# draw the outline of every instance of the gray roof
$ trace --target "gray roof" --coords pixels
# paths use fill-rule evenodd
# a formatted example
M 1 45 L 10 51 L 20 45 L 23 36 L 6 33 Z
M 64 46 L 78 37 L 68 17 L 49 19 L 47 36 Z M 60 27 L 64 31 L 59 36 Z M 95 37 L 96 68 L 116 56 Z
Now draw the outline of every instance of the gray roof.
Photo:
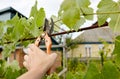
M 13 18 L 16 14 L 17 13 L 20 18 L 21 16 L 27 18 L 27 17 L 22 14 L 18 11 L 12 7 L 6 7 L 8 8 L 1 9 L 0 12 L 0 19 L 1 21 L 5 21 Z
M 112 31 L 107 25 L 106 27 L 94 28 L 96 29 L 88 30 L 84 31 L 84 32 L 74 39 L 75 40 L 78 42 L 101 42 L 100 39 L 101 39 L 107 42 L 113 42 L 114 33 Z

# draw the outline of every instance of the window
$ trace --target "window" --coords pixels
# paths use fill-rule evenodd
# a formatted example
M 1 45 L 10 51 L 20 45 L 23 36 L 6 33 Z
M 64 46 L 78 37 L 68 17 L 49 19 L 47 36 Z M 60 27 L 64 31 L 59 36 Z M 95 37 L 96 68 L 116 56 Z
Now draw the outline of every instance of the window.
M 91 57 L 92 52 L 91 47 L 91 45 L 85 45 L 85 53 L 86 57 Z
M 99 50 L 103 50 L 104 44 L 103 46 L 102 44 L 98 46 Z

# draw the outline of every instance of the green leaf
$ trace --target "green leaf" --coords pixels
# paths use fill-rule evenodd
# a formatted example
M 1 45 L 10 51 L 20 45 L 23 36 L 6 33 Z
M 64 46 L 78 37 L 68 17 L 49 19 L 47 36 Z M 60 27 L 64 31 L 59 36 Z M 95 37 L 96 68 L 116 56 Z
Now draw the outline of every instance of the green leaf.
M 45 13 L 44 8 L 40 8 L 37 14 L 36 15 L 36 23 L 38 27 L 40 27 L 44 25 L 45 17 Z
M 54 31 L 60 32 L 59 31 L 61 30 L 60 27 L 63 23 L 62 24 L 62 20 L 60 20 L 60 18 L 53 15 L 50 17 L 53 19 L 54 25 Z
M 80 26 L 84 24 L 85 23 L 85 19 L 82 17 L 81 16 L 80 20 L 78 20 L 74 27 L 75 30 L 78 30 Z
M 34 19 L 29 27 L 28 25 L 26 28 L 30 33 L 32 36 L 36 37 L 40 35 L 43 31 L 42 29 L 39 29 L 39 27 L 35 26 Z
M 72 8 L 71 8 L 64 12 L 62 18 L 63 23 L 64 23 L 70 28 L 72 28 L 77 22 L 77 20 L 78 22 L 80 18 L 80 14 L 78 9 L 74 7 Z
M 114 58 L 117 65 L 118 66 L 120 67 L 120 36 L 117 36 L 115 39 L 115 47 L 113 51 L 113 55 L 116 57 Z
M 100 74 L 95 64 L 96 63 L 92 63 L 92 61 L 89 65 L 88 69 L 86 73 L 86 74 L 83 79 L 100 79 Z
M 16 70 L 14 71 L 12 71 L 12 68 L 8 67 L 6 73 L 5 74 L 5 78 L 8 79 L 16 79 L 19 75 L 20 77 L 20 72 Z M 12 75 L 11 76 L 11 74 L 12 74 Z
M 78 5 L 80 6 L 78 7 L 87 7 L 91 4 L 89 0 L 76 0 Z
M 110 61 L 109 61 L 105 63 L 101 73 L 102 75 L 102 79 L 119 79 L 120 78 L 120 74 L 118 70 L 114 64 Z
M 4 48 L 2 52 L 2 57 L 5 58 L 9 56 L 11 55 L 9 54 L 13 53 L 11 52 L 15 50 L 15 44 L 11 43 L 12 44 L 6 44 L 8 45 L 4 44 L 3 48 Z
M 76 7 L 76 0 L 64 0 L 61 5 L 60 8 L 59 13 L 62 13 L 60 12 L 65 11 L 73 7 Z
M 93 15 L 86 15 L 89 14 L 93 14 L 93 9 L 89 7 L 91 3 L 90 2 L 89 0 L 76 0 L 76 2 L 78 5 L 80 9 L 80 10 L 85 18 L 89 20 L 93 20 Z
M 22 20 L 25 18 L 21 18 L 20 21 L 18 18 L 18 22 L 15 24 L 12 34 L 12 38 L 14 38 L 13 42 L 14 41 L 18 41 L 22 36 L 24 32 L 24 26 L 22 24 Z
M 37 8 L 37 1 L 36 1 L 34 6 L 32 8 L 30 13 L 30 17 L 33 17 L 38 13 Z
M 33 7 L 32 7 L 30 15 L 30 19 L 32 16 L 34 18 L 35 26 L 40 27 L 44 25 L 45 13 L 44 9 L 42 8 L 41 7 L 38 11 L 37 8 L 37 0 L 35 4 Z
M 11 67 L 13 72 L 15 72 L 15 70 L 19 71 L 20 70 L 19 63 L 15 60 L 14 60 L 10 63 L 10 67 Z
M 120 23 L 120 14 L 114 14 L 110 16 L 111 20 L 110 19 L 109 25 L 112 29 L 114 32 L 119 32 L 120 30 L 120 25 L 119 27 Z
M 120 11 L 119 10 L 119 5 L 115 2 L 112 0 L 107 1 L 109 0 L 101 0 L 99 4 L 98 5 L 98 11 L 97 9 L 98 17 L 98 22 L 99 26 L 103 24 L 104 24 L 107 19 L 108 18 L 109 18 L 112 12 Z M 103 13 L 104 13 L 104 14 L 103 15 Z
M 78 22 L 76 21 L 80 20 L 80 13 L 79 9 L 76 4 L 76 0 L 64 0 L 62 4 L 61 5 L 59 12 L 59 16 L 61 17 L 63 23 L 67 25 L 70 29 L 74 27 L 73 26 Z
M 89 0 L 64 0 L 61 6 L 60 7 L 59 13 L 58 13 L 62 20 L 64 24 L 66 24 L 70 29 L 74 29 L 74 26 L 76 26 L 76 24 L 78 29 L 80 26 L 78 27 L 78 24 L 82 25 L 84 23 L 82 22 L 86 22 L 85 21 L 86 18 L 88 20 L 93 20 L 93 15 L 90 14 L 93 14 L 93 9 L 90 7 L 89 7 L 91 3 L 90 2 Z M 81 18 L 83 19 L 79 18 L 82 17 L 84 17 L 85 18 L 85 19 Z M 78 23 L 78 21 L 81 21 L 81 23 Z
M 74 77 L 73 73 L 69 71 L 68 73 L 67 71 L 66 78 L 67 79 L 73 79 Z
M 88 20 L 93 20 L 93 14 L 92 16 L 93 12 L 93 9 L 88 7 L 89 8 L 81 7 L 82 10 L 84 14 L 82 15 Z

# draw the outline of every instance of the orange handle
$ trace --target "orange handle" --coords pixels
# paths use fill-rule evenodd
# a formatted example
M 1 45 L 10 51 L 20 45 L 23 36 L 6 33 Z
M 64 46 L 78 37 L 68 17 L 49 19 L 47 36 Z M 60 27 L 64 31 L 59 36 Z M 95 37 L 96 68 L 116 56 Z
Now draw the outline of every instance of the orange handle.
M 42 37 L 45 39 L 45 43 L 46 47 L 47 51 L 46 49 L 47 54 L 51 54 L 51 49 L 52 43 L 51 39 L 48 35 L 47 32 L 44 37 Z M 38 48 L 39 47 L 41 39 L 43 38 L 40 37 L 38 37 L 35 41 L 34 45 L 35 44 Z

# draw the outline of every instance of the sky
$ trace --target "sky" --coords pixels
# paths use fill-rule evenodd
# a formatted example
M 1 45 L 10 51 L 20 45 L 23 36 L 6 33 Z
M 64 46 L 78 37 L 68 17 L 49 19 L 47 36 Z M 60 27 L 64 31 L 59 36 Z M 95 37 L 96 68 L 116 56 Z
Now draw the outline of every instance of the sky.
M 0 0 L 0 10 L 11 6 L 12 7 L 24 15 L 28 17 L 29 17 L 30 12 L 31 8 L 35 3 L 36 0 Z M 37 0 L 38 2 L 38 10 L 41 6 L 42 7 L 44 8 L 46 13 L 46 17 L 48 17 L 48 18 L 52 15 L 57 15 L 57 13 L 59 9 L 59 7 L 61 3 L 63 0 Z
M 0 0 L 0 9 L 4 9 L 4 8 L 12 6 L 12 7 L 24 15 L 28 17 L 32 6 L 34 5 L 36 0 Z M 48 18 L 52 15 L 57 15 L 58 9 L 59 11 L 60 4 L 61 4 L 63 0 L 37 0 L 38 2 L 38 8 L 43 7 L 44 8 L 46 13 L 46 17 L 48 17 Z M 95 8 L 96 8 L 97 4 L 100 0 L 89 0 L 93 3 L 92 4 L 91 6 Z
M 0 0 L 0 10 L 8 7 L 12 7 L 27 17 L 29 17 L 30 12 L 31 8 L 35 3 L 36 0 Z M 46 17 L 49 18 L 50 18 L 51 15 L 56 15 L 57 16 L 58 11 L 60 7 L 60 3 L 61 4 L 63 0 L 37 0 L 38 2 L 38 9 L 41 7 L 43 7 L 46 13 Z M 97 9 L 97 5 L 100 0 L 89 0 L 92 2 L 91 7 L 92 7 L 96 10 Z M 95 24 L 96 19 L 95 17 L 93 21 L 89 21 L 85 23 L 82 27 L 84 27 L 92 25 L 94 22 Z M 73 33 L 76 34 L 72 36 L 75 36 L 72 38 L 75 38 L 78 34 L 79 36 L 80 32 L 78 33 Z

